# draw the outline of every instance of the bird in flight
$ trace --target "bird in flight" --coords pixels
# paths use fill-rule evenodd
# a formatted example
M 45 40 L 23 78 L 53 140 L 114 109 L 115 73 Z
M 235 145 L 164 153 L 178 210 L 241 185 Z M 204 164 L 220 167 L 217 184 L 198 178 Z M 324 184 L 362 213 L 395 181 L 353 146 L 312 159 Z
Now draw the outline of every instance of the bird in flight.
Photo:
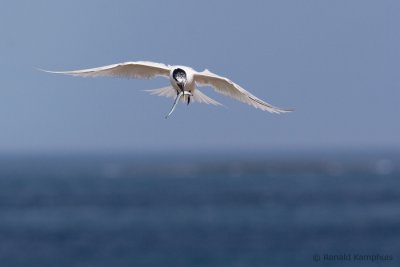
M 172 66 L 159 63 L 144 61 L 139 61 L 135 62 L 128 62 L 109 65 L 101 67 L 80 70 L 64 71 L 47 71 L 45 72 L 64 74 L 75 76 L 87 77 L 106 76 L 113 76 L 131 78 L 138 78 L 149 79 L 160 76 L 170 79 L 170 85 L 159 89 L 145 90 L 155 95 L 170 97 L 175 97 L 174 103 L 170 111 L 166 116 L 167 119 L 172 113 L 180 100 L 189 104 L 191 101 L 219 106 L 223 105 L 203 93 L 196 87 L 205 86 L 209 86 L 214 88 L 216 92 L 228 96 L 259 109 L 273 113 L 285 113 L 293 110 L 275 107 L 255 96 L 227 78 L 215 74 L 206 69 L 202 72 L 198 72 L 191 68 L 186 66 Z

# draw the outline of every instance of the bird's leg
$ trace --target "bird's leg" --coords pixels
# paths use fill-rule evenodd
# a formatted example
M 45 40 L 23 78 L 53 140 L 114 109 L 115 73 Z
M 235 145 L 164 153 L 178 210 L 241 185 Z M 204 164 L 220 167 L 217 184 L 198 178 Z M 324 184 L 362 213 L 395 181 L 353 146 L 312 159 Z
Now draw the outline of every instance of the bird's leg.
M 189 91 L 184 91 L 184 95 L 187 95 L 188 97 L 187 105 L 189 105 L 191 97 L 192 96 L 194 95 Z

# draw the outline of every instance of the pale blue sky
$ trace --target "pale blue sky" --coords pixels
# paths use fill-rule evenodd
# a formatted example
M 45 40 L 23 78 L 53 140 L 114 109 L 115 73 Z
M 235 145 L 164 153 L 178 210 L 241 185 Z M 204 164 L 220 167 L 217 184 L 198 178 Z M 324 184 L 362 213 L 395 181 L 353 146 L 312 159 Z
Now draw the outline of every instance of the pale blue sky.
M 2 1 L 0 12 L 0 152 L 123 150 L 129 151 L 180 150 L 278 150 L 353 148 L 400 148 L 400 74 L 399 1 L 316 1 L 38 1 Z M 189 106 L 179 105 L 170 119 L 164 120 L 173 100 L 149 95 L 141 90 L 156 88 L 169 83 L 161 78 L 149 81 L 108 78 L 82 78 L 45 74 L 34 69 L 66 70 L 100 66 L 119 62 L 147 60 L 169 64 L 182 64 L 201 70 L 205 68 L 230 78 L 259 97 L 277 106 L 297 109 L 293 114 L 276 115 L 263 112 L 215 93 L 210 89 L 202 90 L 229 108 L 220 108 L 195 103 Z

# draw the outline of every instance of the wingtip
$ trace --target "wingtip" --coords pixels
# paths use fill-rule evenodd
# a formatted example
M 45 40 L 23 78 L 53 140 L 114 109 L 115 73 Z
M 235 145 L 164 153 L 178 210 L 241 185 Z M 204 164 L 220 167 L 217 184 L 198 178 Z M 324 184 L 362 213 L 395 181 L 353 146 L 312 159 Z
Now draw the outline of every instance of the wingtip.
M 56 71 L 52 71 L 39 68 L 36 68 L 36 70 L 48 73 L 59 74 L 61 74 L 65 72 Z
M 50 71 L 40 68 L 34 68 L 38 71 L 46 72 L 50 72 Z
M 278 114 L 286 113 L 290 113 L 296 110 L 292 108 L 288 109 L 279 109 L 277 113 Z
M 293 108 L 287 108 L 289 109 L 284 109 L 285 112 L 293 112 L 296 110 Z

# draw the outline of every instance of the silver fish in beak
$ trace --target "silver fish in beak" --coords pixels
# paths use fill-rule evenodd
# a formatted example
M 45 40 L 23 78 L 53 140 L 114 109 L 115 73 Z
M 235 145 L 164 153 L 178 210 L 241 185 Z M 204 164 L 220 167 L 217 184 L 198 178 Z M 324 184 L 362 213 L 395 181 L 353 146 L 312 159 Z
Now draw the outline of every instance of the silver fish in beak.
M 170 111 L 166 116 L 165 118 L 167 119 L 173 112 L 175 109 L 179 101 L 179 99 L 183 96 L 188 95 L 189 97 L 194 95 L 191 92 L 187 91 L 181 91 L 177 96 L 175 99 L 174 103 Z

